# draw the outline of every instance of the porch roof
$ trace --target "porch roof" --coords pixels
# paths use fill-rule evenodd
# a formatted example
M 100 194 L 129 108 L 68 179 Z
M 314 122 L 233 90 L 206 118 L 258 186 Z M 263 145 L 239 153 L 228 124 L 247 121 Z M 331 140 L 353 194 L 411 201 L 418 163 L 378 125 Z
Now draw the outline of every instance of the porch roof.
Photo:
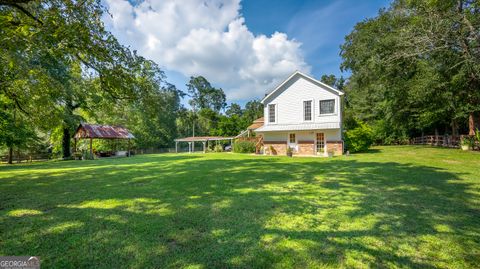
M 173 140 L 176 142 L 201 142 L 212 141 L 227 140 L 231 140 L 235 138 L 233 137 L 228 137 L 210 136 L 199 136 L 197 137 L 190 137 L 180 138 Z

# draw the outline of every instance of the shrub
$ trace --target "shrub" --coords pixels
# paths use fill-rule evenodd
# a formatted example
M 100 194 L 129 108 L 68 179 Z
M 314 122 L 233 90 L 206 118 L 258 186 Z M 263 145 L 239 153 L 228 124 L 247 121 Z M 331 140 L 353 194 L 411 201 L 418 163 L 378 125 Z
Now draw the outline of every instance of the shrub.
M 223 146 L 220 144 L 218 144 L 214 146 L 213 151 L 216 152 L 223 152 Z
M 237 141 L 239 142 L 235 142 L 233 148 L 234 152 L 239 153 L 255 153 L 255 143 L 252 141 Z
M 468 136 L 464 137 L 461 141 L 461 145 L 467 146 L 471 148 L 473 148 L 475 144 L 475 138 L 473 137 L 469 137 Z
M 351 130 L 346 131 L 345 136 L 345 142 L 347 149 L 351 152 L 358 152 L 365 151 L 372 145 L 373 141 L 373 133 L 371 128 L 363 122 L 359 122 L 357 127 Z

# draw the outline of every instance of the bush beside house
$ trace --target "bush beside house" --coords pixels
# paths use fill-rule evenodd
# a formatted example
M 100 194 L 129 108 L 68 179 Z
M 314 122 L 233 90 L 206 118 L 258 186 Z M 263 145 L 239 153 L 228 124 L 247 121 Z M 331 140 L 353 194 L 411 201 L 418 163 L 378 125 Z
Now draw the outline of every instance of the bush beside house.
M 356 152 L 366 151 L 373 143 L 373 132 L 371 128 L 366 124 L 362 122 L 357 122 L 356 127 L 350 130 L 347 130 L 345 134 L 345 142 L 347 150 L 353 153 Z
M 252 141 L 237 141 L 239 142 L 235 142 L 233 146 L 233 151 L 236 153 L 255 153 L 255 143 Z

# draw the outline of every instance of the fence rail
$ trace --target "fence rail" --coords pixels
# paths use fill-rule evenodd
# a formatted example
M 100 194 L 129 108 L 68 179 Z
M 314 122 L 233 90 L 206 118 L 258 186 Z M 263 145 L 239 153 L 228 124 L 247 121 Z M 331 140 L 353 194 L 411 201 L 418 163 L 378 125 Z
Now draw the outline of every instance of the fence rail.
M 43 154 L 34 154 L 14 153 L 12 157 L 12 162 L 17 163 L 26 162 L 43 161 L 50 160 L 51 158 L 50 154 L 47 153 Z M 8 155 L 1 155 L 0 158 L 0 163 L 7 163 L 8 161 Z
M 465 135 L 456 136 L 446 135 L 429 135 L 427 136 L 417 137 L 410 139 L 410 144 L 415 145 L 426 145 L 446 147 L 454 148 L 458 148 L 461 146 L 461 142 L 464 138 L 468 138 L 472 139 L 472 148 L 470 149 L 476 150 L 480 150 L 480 141 L 475 141 L 475 138 L 473 136 Z
M 416 137 L 410 140 L 410 144 L 417 145 L 429 145 L 433 146 L 452 147 L 459 147 L 462 136 L 440 135 L 428 135 L 426 136 Z

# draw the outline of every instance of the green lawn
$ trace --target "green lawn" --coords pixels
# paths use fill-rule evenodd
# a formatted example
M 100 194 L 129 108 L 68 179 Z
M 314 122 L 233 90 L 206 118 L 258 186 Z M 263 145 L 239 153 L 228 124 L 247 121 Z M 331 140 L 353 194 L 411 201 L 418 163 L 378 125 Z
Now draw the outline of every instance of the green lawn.
M 378 147 L 368 153 L 331 158 L 297 158 L 256 156 L 233 154 L 170 154 L 137 156 L 129 158 L 39 163 L 31 165 L 0 166 L 0 255 L 40 255 L 45 268 L 73 268 L 86 267 L 109 268 L 185 267 L 192 268 L 293 268 L 366 268 L 370 267 L 405 268 L 480 268 L 480 154 L 451 149 L 406 146 L 402 147 Z

